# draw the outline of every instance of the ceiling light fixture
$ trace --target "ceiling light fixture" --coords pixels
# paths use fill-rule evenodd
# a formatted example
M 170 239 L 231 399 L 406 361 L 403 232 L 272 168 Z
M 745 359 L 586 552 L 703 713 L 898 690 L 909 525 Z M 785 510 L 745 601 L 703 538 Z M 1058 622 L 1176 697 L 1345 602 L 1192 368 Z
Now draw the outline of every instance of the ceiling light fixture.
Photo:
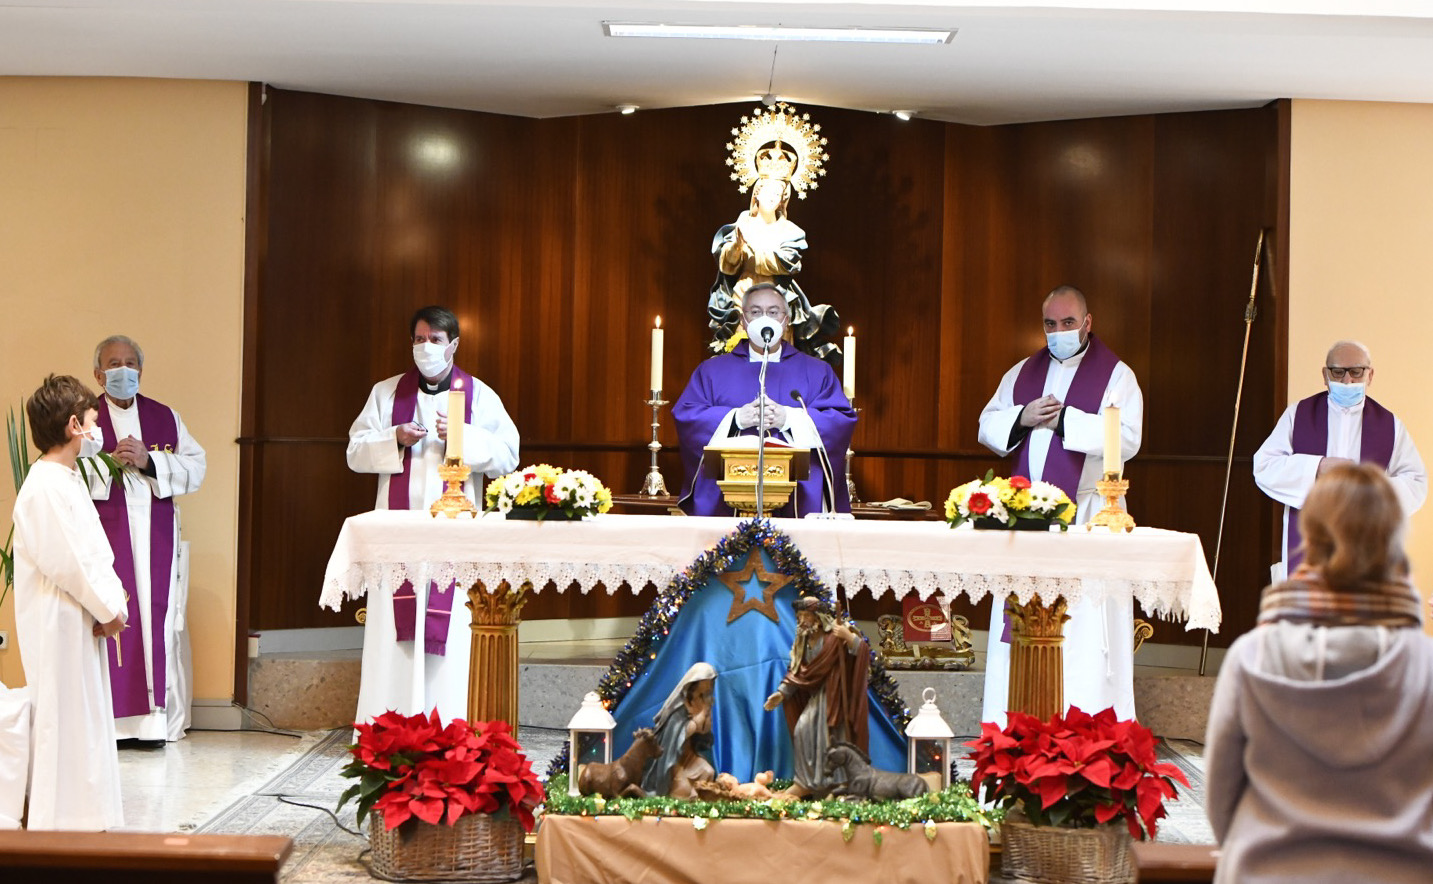
M 687 25 L 659 23 L 614 22 L 602 22 L 605 35 L 613 37 L 649 37 L 699 39 L 717 39 L 873 43 L 889 43 L 931 45 L 949 43 L 957 33 L 956 29 L 876 28 L 809 28 L 781 26 L 743 26 Z
M 895 110 L 891 112 L 898 119 L 902 121 L 908 121 L 915 115 L 915 111 L 905 110 Z
M 634 113 L 639 109 L 638 105 L 627 103 L 629 104 L 623 104 L 616 106 L 618 111 L 623 115 L 630 115 Z

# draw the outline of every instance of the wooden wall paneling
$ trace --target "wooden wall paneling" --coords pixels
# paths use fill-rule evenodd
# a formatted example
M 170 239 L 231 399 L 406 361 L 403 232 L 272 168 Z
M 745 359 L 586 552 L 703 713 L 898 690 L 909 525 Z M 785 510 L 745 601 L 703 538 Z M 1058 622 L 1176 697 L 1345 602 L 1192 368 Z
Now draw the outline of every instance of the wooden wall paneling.
M 665 317 L 667 399 L 674 399 L 706 351 L 705 303 L 715 268 L 709 251 L 712 234 L 748 204 L 726 175 L 724 143 L 745 105 L 537 121 L 270 90 L 273 162 L 266 189 L 268 234 L 254 332 L 253 519 L 256 627 L 318 625 L 317 582 L 342 518 L 371 506 L 375 478 L 348 473 L 341 456 L 346 431 L 373 381 L 408 367 L 405 320 L 422 303 L 448 303 L 465 323 L 459 361 L 497 388 L 524 437 L 522 459 L 590 469 L 618 491 L 635 491 L 646 471 L 648 332 L 653 314 Z M 1204 401 L 1165 357 L 1203 333 L 1176 315 L 1178 301 L 1225 285 L 1248 249 L 1230 245 L 1250 210 L 1225 204 L 1223 174 L 1246 183 L 1272 148 L 1240 127 L 1268 128 L 1273 110 L 973 128 L 810 107 L 831 141 L 831 172 L 809 199 L 792 201 L 792 219 L 809 233 L 801 283 L 814 301 L 834 304 L 862 341 L 855 481 L 867 500 L 903 496 L 941 502 L 949 488 L 1000 463 L 976 441 L 976 417 L 1006 368 L 1041 345 L 1038 302 L 1053 284 L 1070 280 L 1087 288 L 1100 330 L 1142 377 Z M 1204 482 L 1209 453 L 1160 425 L 1147 428 L 1146 524 L 1191 525 L 1211 542 L 1206 503 L 1180 508 L 1191 476 Z M 662 469 L 673 492 L 682 484 L 669 408 L 663 410 Z M 607 609 L 576 594 L 554 593 L 542 603 L 553 617 Z M 311 482 L 323 482 L 328 508 L 285 502 L 282 497 Z M 1227 364 L 1233 340 L 1223 330 L 1204 343 L 1211 363 Z M 1238 516 L 1241 533 L 1268 516 L 1253 498 Z M 1200 410 L 1177 417 L 1204 428 L 1220 421 Z M 1220 367 L 1206 385 L 1229 384 Z

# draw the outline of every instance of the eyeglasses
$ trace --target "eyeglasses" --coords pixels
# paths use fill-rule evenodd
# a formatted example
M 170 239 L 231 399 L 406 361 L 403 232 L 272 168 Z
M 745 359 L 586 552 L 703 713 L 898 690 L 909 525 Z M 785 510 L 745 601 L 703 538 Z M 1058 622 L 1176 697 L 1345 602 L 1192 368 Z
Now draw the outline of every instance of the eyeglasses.
M 1326 366 L 1326 369 L 1333 380 L 1342 381 L 1346 378 L 1353 380 L 1359 380 L 1363 379 L 1370 366 L 1363 366 L 1340 367 L 1332 366 Z
M 788 314 L 785 308 L 779 307 L 772 307 L 764 309 L 757 307 L 752 307 L 745 310 L 744 314 L 747 319 L 752 320 L 758 319 L 764 315 L 773 319 L 779 322 L 785 319 Z

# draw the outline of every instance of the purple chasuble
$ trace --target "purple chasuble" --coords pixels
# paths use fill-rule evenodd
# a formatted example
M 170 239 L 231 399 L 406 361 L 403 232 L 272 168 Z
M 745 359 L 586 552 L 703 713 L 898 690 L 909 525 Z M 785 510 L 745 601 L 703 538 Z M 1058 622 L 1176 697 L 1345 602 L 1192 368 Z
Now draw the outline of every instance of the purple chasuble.
M 1296 407 L 1292 432 L 1291 447 L 1293 453 L 1326 456 L 1328 447 L 1328 392 L 1324 391 L 1300 401 Z M 1395 440 L 1395 419 L 1390 411 L 1365 395 L 1361 418 L 1360 461 L 1380 465 L 1386 472 L 1391 461 Z M 1288 540 L 1285 552 L 1288 572 L 1292 573 L 1303 559 L 1302 540 L 1298 525 L 1299 509 L 1288 507 Z
M 127 480 L 112 481 L 108 499 L 93 501 L 114 555 L 114 567 L 126 593 L 128 628 L 118 633 L 116 644 L 107 643 L 113 710 L 117 718 L 151 714 L 153 710 L 165 708 L 167 681 L 166 623 L 175 556 L 175 508 L 172 498 L 150 497 L 149 570 L 149 628 L 153 685 L 152 694 L 143 663 L 146 639 L 144 621 L 141 616 L 127 500 Z M 142 439 L 151 451 L 173 452 L 178 443 L 178 424 L 172 409 L 138 393 L 136 399 Z M 100 404 L 97 422 L 104 436 L 103 451 L 112 453 L 118 442 L 106 401 Z
M 455 582 L 451 582 L 445 591 L 439 592 L 436 583 L 430 583 L 427 608 L 425 612 L 425 653 L 444 657 L 454 595 Z M 416 592 L 411 582 L 406 580 L 394 591 L 393 609 L 397 641 L 414 641 L 416 626 Z M 416 413 L 420 376 L 415 366 L 400 378 L 397 386 L 390 419 L 390 426 L 398 426 L 412 421 Z M 403 447 L 401 472 L 390 477 L 388 489 L 388 510 L 409 510 L 412 457 L 411 447 Z M 464 424 L 471 423 L 475 383 L 470 375 L 454 365 L 450 372 L 449 383 L 460 382 L 464 397 Z
M 1087 346 L 1064 399 L 1064 404 L 1093 415 L 1100 412 L 1106 390 L 1119 358 L 1092 333 L 1087 337 Z M 1048 449 L 1041 477 L 1031 475 L 1028 434 L 1018 446 L 1013 474 L 1053 484 L 1065 492 L 1076 507 L 1079 503 L 1079 485 L 1087 455 L 1082 452 L 1065 449 L 1062 440 L 1053 440 Z M 1014 403 L 1022 407 L 1045 394 L 1045 386 L 1052 357 L 1048 348 L 1042 348 L 1024 362 L 1016 378 L 1012 394 Z M 1010 619 L 1007 613 L 1001 640 L 1009 643 L 1011 634 Z
M 749 361 L 749 345 L 744 340 L 729 354 L 715 356 L 699 364 L 673 409 L 686 478 L 680 506 L 691 515 L 732 515 L 716 483 L 721 465 L 706 463 L 703 451 L 729 412 L 757 399 L 761 363 Z M 844 480 L 845 457 L 857 419 L 831 366 L 785 343 L 779 361 L 768 363 L 766 384 L 769 401 L 791 408 L 801 409 L 792 392 L 799 392 L 828 454 L 832 469 L 831 483 L 836 512 L 850 512 L 849 492 Z M 799 483 L 791 502 L 772 514 L 778 517 L 821 512 L 826 478 L 818 456 L 812 453 L 808 478 Z M 741 431 L 739 435 L 758 435 L 755 427 Z

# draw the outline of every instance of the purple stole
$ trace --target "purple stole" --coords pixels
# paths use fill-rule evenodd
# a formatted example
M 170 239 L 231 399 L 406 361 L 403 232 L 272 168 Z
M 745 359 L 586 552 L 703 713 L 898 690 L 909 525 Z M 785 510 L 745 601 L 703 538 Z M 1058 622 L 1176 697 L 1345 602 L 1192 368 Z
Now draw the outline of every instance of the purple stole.
M 1064 400 L 1065 404 L 1091 414 L 1099 413 L 1108 384 L 1119 358 L 1091 332 L 1087 340 L 1087 346 Z M 1040 479 L 1061 488 L 1075 505 L 1079 505 L 1078 490 L 1087 455 L 1082 452 L 1067 450 L 1059 440 L 1053 440 L 1048 450 Z M 1014 405 L 1023 406 L 1043 395 L 1052 356 L 1047 348 L 1042 348 L 1024 362 L 1016 378 L 1013 390 Z M 1013 473 L 1034 480 L 1030 468 L 1029 435 L 1018 447 Z M 1001 641 L 1010 642 L 1011 624 L 1007 613 Z
M 165 628 L 174 566 L 175 546 L 175 508 L 172 498 L 152 497 L 150 507 L 150 573 L 149 624 L 154 634 L 150 639 L 153 691 L 152 698 L 143 662 L 145 651 L 145 626 L 141 616 L 126 492 L 126 481 L 113 481 L 108 499 L 93 501 L 113 552 L 115 570 L 126 592 L 128 626 L 108 649 L 113 711 L 118 718 L 149 714 L 152 710 L 165 708 L 167 682 Z M 178 443 L 178 424 L 172 409 L 144 396 L 135 395 L 142 438 L 151 451 L 173 451 Z M 112 453 L 118 443 L 107 403 L 102 400 L 97 422 L 104 436 L 103 451 Z
M 425 652 L 432 655 L 445 656 L 455 585 L 455 580 L 443 592 L 438 592 L 436 583 L 430 583 L 425 620 Z M 398 641 L 414 641 L 416 626 L 416 592 L 411 582 L 406 580 L 395 590 L 393 598 L 394 622 Z M 401 377 L 396 388 L 390 421 L 392 427 L 412 421 L 416 412 L 420 378 L 417 368 L 411 368 Z M 411 473 L 411 448 L 405 447 L 402 453 L 402 471 L 390 478 L 388 489 L 388 510 L 409 510 Z M 454 365 L 449 380 L 450 384 L 455 380 L 461 381 L 465 402 L 463 423 L 471 423 L 475 382 L 472 377 Z
M 1296 407 L 1292 432 L 1291 447 L 1293 453 L 1323 456 L 1327 454 L 1328 440 L 1328 392 L 1324 391 L 1300 401 Z M 1391 461 L 1395 440 L 1395 418 L 1390 411 L 1365 395 L 1362 420 L 1359 461 L 1377 464 L 1386 471 Z M 1298 525 L 1299 509 L 1288 507 L 1288 540 L 1285 552 L 1288 572 L 1292 573 L 1303 559 L 1302 540 Z
M 1065 404 L 1091 414 L 1099 413 L 1108 384 L 1119 358 L 1092 333 L 1088 338 L 1087 347 L 1064 400 Z M 1049 448 L 1040 479 L 1061 488 L 1078 507 L 1079 484 L 1086 458 L 1085 453 L 1068 450 L 1056 440 Z M 1016 378 L 1013 390 L 1014 404 L 1022 406 L 1043 396 L 1051 356 L 1047 348 L 1043 348 L 1024 362 Z M 1030 472 L 1028 437 L 1019 446 L 1013 473 L 1034 480 Z

